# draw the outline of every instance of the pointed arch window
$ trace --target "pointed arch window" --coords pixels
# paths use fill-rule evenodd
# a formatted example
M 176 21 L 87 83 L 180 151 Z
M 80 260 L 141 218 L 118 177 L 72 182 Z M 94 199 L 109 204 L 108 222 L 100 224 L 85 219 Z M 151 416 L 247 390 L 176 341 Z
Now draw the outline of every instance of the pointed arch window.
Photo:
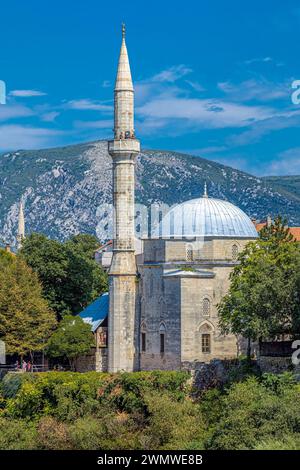
M 239 252 L 238 246 L 235 243 L 232 247 L 232 258 L 233 260 L 237 260 Z
M 146 352 L 146 326 L 144 322 L 141 325 L 141 352 Z
M 211 312 L 211 303 L 209 299 L 208 298 L 204 298 L 202 304 L 202 312 L 204 317 L 209 317 Z
M 211 354 L 212 350 L 212 337 L 214 330 L 214 326 L 210 323 L 211 322 L 204 320 L 200 326 L 199 330 L 201 334 L 201 352 L 204 354 Z
M 193 248 L 191 244 L 188 244 L 186 247 L 186 261 L 190 262 L 193 261 Z
M 165 340 L 166 328 L 164 324 L 161 324 L 159 329 L 160 339 L 160 353 L 163 354 L 165 353 Z

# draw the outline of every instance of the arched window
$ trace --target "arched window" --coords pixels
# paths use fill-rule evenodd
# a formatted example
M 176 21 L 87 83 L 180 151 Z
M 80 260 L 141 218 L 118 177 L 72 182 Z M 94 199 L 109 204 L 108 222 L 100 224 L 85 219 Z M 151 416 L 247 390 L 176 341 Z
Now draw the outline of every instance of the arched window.
M 161 324 L 159 329 L 160 337 L 160 353 L 163 354 L 165 353 L 165 335 L 166 329 L 164 324 Z
M 141 325 L 141 352 L 146 352 L 146 326 L 144 322 Z
M 201 341 L 202 353 L 210 353 L 211 351 L 211 335 L 208 333 L 203 333 L 201 337 Z
M 214 328 L 213 324 L 206 320 L 201 323 L 199 330 L 201 334 L 201 352 L 205 354 L 210 354 L 212 351 L 212 336 L 214 333 Z
M 203 299 L 202 309 L 203 313 L 203 316 L 208 317 L 210 316 L 211 307 L 210 302 L 211 301 L 207 298 L 205 298 L 206 299 Z
M 235 243 L 232 247 L 232 258 L 233 260 L 237 260 L 239 252 L 238 247 Z
M 189 262 L 193 261 L 193 249 L 192 245 L 187 245 L 186 248 L 186 261 L 190 261 Z

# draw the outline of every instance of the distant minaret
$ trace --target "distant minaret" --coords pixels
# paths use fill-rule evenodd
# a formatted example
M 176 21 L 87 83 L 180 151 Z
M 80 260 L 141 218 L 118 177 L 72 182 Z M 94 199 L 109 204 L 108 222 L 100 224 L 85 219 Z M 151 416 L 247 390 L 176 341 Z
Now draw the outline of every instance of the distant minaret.
M 109 301 L 109 320 L 108 368 L 108 372 L 131 371 L 135 369 L 135 352 L 134 337 L 136 289 L 136 277 L 137 273 L 135 253 L 134 209 L 135 163 L 136 157 L 140 150 L 140 142 L 135 138 L 134 123 L 134 92 L 127 50 L 125 40 L 125 26 L 122 25 L 122 42 L 114 93 L 114 139 L 108 143 L 108 149 L 113 161 L 113 194 L 114 216 L 114 235 L 112 264 L 109 272 L 110 278 Z
M 22 201 L 20 203 L 19 209 L 18 224 L 17 243 L 17 248 L 19 251 L 22 247 L 22 243 L 25 238 L 25 222 L 23 206 Z

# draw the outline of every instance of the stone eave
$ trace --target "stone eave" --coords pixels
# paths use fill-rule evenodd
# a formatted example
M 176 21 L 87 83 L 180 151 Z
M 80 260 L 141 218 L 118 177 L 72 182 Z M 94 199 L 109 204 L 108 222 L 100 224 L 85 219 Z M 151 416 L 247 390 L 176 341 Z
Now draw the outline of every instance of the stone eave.
M 216 274 L 210 271 L 202 270 L 198 270 L 194 269 L 196 270 L 178 270 L 166 272 L 163 273 L 163 277 L 167 278 L 172 277 L 177 277 L 184 278 L 182 277 L 189 278 L 214 278 Z

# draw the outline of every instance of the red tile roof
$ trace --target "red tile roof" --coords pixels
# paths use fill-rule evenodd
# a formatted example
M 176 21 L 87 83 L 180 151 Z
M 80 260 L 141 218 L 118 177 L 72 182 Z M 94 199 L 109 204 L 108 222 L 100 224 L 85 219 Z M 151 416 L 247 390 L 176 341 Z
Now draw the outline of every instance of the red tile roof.
M 290 232 L 297 241 L 300 241 L 300 227 L 289 227 Z M 255 225 L 258 232 L 266 225 L 266 222 L 262 223 L 256 223 Z

